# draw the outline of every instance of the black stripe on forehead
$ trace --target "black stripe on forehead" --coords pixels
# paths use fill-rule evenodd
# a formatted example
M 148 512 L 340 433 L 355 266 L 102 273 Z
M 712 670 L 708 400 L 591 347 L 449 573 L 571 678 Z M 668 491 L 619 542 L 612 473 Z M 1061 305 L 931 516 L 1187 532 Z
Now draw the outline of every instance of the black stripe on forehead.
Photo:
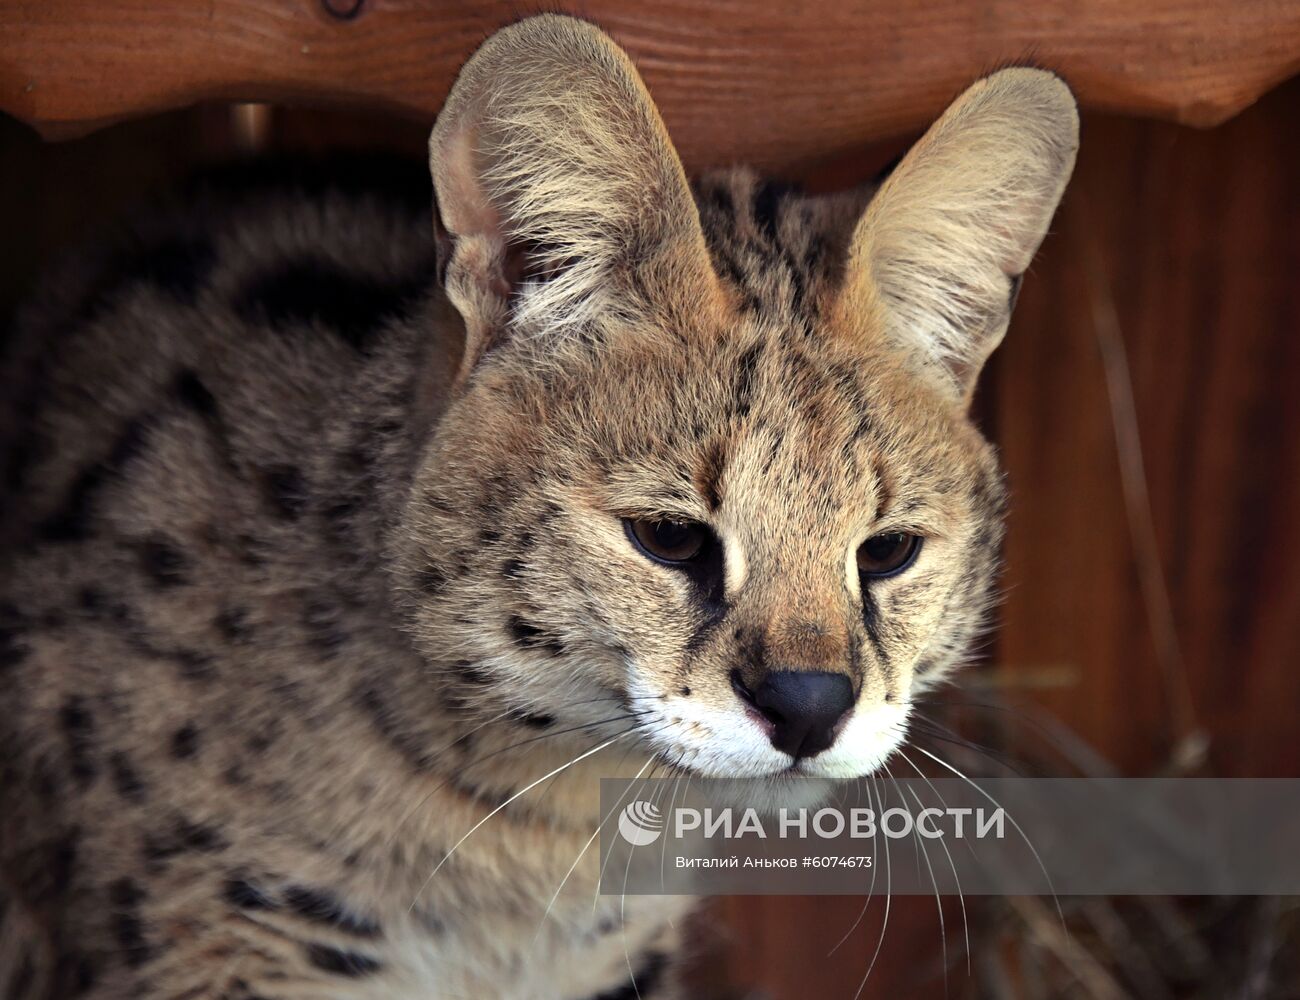
M 737 417 L 744 417 L 749 415 L 754 394 L 754 384 L 759 364 L 766 346 L 764 341 L 757 340 L 743 352 L 738 361 L 735 372 L 733 394 L 733 411 Z
M 721 480 L 727 461 L 727 444 L 719 437 L 706 445 L 701 459 L 695 471 L 694 484 L 710 512 L 716 512 L 722 504 Z
M 778 241 L 779 227 L 782 207 L 787 197 L 798 192 L 797 187 L 781 181 L 770 180 L 756 185 L 751 207 L 754 224 L 760 233 L 773 243 Z

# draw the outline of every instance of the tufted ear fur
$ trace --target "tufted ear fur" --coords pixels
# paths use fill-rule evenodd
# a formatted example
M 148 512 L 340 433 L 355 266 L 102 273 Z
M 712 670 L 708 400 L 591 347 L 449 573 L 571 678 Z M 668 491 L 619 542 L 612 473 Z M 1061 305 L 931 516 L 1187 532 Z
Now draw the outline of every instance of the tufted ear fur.
M 708 291 L 712 277 L 698 215 L 682 167 L 648 92 L 626 55 L 599 29 L 574 18 L 543 14 L 496 32 L 462 68 L 430 137 L 430 162 L 441 225 L 446 289 L 468 328 L 464 372 L 507 336 L 600 335 L 602 327 L 649 309 L 658 291 L 668 285 L 678 300 Z
M 968 400 L 978 372 L 1005 332 L 1021 277 L 1043 238 L 1072 171 L 1078 143 L 1078 110 L 1069 88 L 1051 72 L 1022 68 L 1000 71 L 970 86 L 908 153 L 878 190 L 857 226 L 851 241 L 848 302 L 856 310 L 872 310 L 884 319 L 887 335 Z

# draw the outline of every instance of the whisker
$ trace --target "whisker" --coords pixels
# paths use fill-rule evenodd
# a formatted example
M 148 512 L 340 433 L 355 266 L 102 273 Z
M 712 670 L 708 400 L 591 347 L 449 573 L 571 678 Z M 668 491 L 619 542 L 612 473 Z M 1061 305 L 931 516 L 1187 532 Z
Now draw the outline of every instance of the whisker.
M 949 995 L 948 964 L 945 920 L 943 910 L 942 900 L 938 890 L 937 882 L 924 839 L 917 829 L 912 837 L 919 849 L 917 853 L 922 854 L 932 883 L 941 936 L 941 956 L 945 998 Z M 886 763 L 882 766 L 898 794 L 901 801 L 906 805 L 906 796 Z
M 513 802 L 544 781 L 558 773 L 589 757 L 631 734 L 630 729 L 573 758 L 564 764 L 525 786 L 490 811 L 487 816 L 480 820 L 447 851 L 421 886 L 407 911 L 413 911 L 421 895 L 438 872 L 457 849 L 474 833 Z
M 593 895 L 592 913 L 595 914 L 599 904 L 600 890 L 600 886 L 604 879 L 605 871 L 612 853 L 606 853 L 605 859 L 602 863 L 599 875 Z M 666 721 L 658 728 L 654 730 L 654 734 L 660 734 L 671 729 L 675 723 L 671 721 Z
M 627 924 L 625 910 L 627 887 L 633 853 L 629 851 L 625 872 L 619 907 L 620 923 L 620 936 L 630 983 L 637 1000 L 641 998 L 639 986 L 636 980 L 636 973 L 632 966 L 627 939 Z M 657 803 L 661 789 L 656 791 L 654 801 Z
M 954 860 L 946 845 L 946 838 L 940 838 L 940 843 L 948 859 L 958 891 L 963 923 L 964 943 L 968 979 L 971 974 L 971 957 L 969 931 L 969 927 L 964 897 Z M 900 746 L 898 752 L 905 762 L 909 764 L 926 783 L 939 799 L 940 803 L 947 809 L 946 801 L 929 779 L 905 753 Z M 913 789 L 912 794 L 918 805 L 922 805 L 920 798 Z
M 619 810 L 632 787 L 631 782 L 618 800 L 598 823 L 595 831 L 583 845 L 573 863 L 565 874 L 555 892 L 551 898 L 539 923 L 538 928 L 531 947 L 535 948 L 546 922 L 549 918 L 553 908 L 568 881 L 591 845 L 599 836 L 605 824 L 613 814 Z M 648 759 L 632 781 L 636 781 L 645 770 L 652 763 L 652 759 Z
M 1070 936 L 1058 895 L 1055 891 L 1049 874 L 1032 842 L 1012 815 L 1004 810 L 994 797 L 954 766 L 919 746 L 913 747 L 959 777 L 1004 813 L 1033 855 L 1048 884 L 1062 929 L 1068 941 Z
M 427 792 L 415 800 L 394 826 L 385 844 L 385 849 L 390 848 L 400 834 L 403 828 L 412 818 L 437 792 L 450 784 L 450 778 L 434 786 Z M 510 716 L 516 712 L 516 708 L 510 708 L 489 718 L 472 729 L 453 740 L 434 753 L 432 759 L 437 760 L 468 736 L 474 735 L 483 729 Z M 616 700 L 611 694 L 595 698 L 571 703 L 565 707 L 573 707 L 608 700 Z M 462 771 L 477 762 L 472 761 L 463 767 Z M 543 734 L 546 735 L 561 735 L 561 733 Z
M 885 939 L 890 912 L 892 896 L 892 864 L 887 836 L 883 837 L 886 861 L 886 896 L 885 907 L 880 934 L 871 960 L 864 976 L 855 992 L 853 1000 L 858 1000 L 873 970 L 882 948 Z M 868 776 L 880 814 L 883 815 L 883 800 L 876 784 L 875 775 Z

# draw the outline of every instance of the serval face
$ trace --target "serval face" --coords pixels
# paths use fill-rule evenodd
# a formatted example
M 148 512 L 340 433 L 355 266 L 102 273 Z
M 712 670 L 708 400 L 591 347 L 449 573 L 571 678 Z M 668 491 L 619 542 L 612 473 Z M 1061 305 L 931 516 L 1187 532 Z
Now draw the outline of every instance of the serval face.
M 497 36 L 465 67 L 429 144 L 446 256 L 445 286 L 467 329 L 456 395 L 430 447 L 409 507 L 404 564 L 417 632 L 431 657 L 454 649 L 459 682 L 509 711 L 558 721 L 592 744 L 620 728 L 661 761 L 707 776 L 850 778 L 876 769 L 905 736 L 911 697 L 959 663 L 988 605 L 1002 529 L 1002 489 L 994 456 L 966 414 L 975 376 L 1005 331 L 1019 279 L 1043 236 L 1073 164 L 1078 122 L 1070 92 L 1050 73 L 1010 69 L 973 85 L 878 187 L 829 198 L 809 198 L 736 170 L 689 186 L 652 102 L 625 56 L 597 31 L 568 23 L 524 60 L 510 31 Z

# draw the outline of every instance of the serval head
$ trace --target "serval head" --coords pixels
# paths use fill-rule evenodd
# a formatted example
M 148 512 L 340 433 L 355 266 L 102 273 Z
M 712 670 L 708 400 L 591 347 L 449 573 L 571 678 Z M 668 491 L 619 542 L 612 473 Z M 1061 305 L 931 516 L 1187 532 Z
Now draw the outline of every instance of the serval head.
M 465 327 L 453 398 L 423 458 L 406 515 L 401 571 L 411 594 L 415 635 L 448 684 L 478 702 L 592 745 L 621 730 L 649 755 L 703 776 L 853 778 L 877 768 L 904 737 L 914 696 L 960 663 L 989 603 L 1002 531 L 1003 491 L 995 455 L 967 415 L 976 374 L 1004 334 L 1022 276 L 1045 233 L 1075 162 L 1079 118 L 1069 89 L 1052 73 L 1030 69 L 1003 69 L 967 89 L 881 183 L 830 197 L 808 197 L 740 170 L 707 177 L 692 188 L 647 90 L 624 52 L 594 26 L 570 18 L 542 15 L 497 32 L 463 68 L 429 141 L 446 293 Z

